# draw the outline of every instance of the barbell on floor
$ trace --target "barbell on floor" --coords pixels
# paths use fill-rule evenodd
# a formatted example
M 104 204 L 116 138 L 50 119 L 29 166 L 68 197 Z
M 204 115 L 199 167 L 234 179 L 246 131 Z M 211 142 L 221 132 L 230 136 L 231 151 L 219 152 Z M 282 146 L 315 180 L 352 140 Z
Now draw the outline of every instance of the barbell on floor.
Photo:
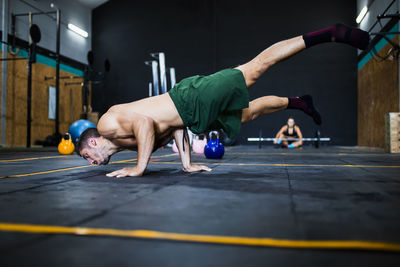
M 331 138 L 327 137 L 321 137 L 321 134 L 319 130 L 318 129 L 315 133 L 315 137 L 313 138 L 301 138 L 302 141 L 309 141 L 314 142 L 314 144 L 315 148 L 319 148 L 320 142 L 327 142 L 331 141 Z M 262 131 L 260 131 L 260 133 L 259 137 L 253 137 L 247 138 L 247 141 L 252 142 L 259 142 L 259 148 L 261 148 L 261 142 L 266 141 L 273 141 L 277 138 L 271 138 L 273 137 L 267 138 L 260 137 L 262 136 Z M 284 141 L 297 141 L 301 139 L 299 138 L 282 138 L 279 140 Z
M 273 141 L 276 139 L 274 138 L 264 138 L 256 137 L 254 138 L 247 138 L 247 141 L 252 142 L 257 141 Z M 324 137 L 322 138 L 303 138 L 300 140 L 305 141 L 328 141 L 332 140 L 328 137 Z M 279 140 L 286 141 L 297 141 L 301 139 L 299 138 L 282 138 Z

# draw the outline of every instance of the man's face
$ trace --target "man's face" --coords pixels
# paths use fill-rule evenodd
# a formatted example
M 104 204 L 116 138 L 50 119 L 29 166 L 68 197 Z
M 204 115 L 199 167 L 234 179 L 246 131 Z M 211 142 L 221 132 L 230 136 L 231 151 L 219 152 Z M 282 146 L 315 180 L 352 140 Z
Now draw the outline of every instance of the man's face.
M 105 155 L 102 153 L 98 147 L 86 147 L 82 149 L 80 153 L 82 157 L 88 161 L 91 165 L 104 165 L 108 164 L 109 161 L 111 156 Z

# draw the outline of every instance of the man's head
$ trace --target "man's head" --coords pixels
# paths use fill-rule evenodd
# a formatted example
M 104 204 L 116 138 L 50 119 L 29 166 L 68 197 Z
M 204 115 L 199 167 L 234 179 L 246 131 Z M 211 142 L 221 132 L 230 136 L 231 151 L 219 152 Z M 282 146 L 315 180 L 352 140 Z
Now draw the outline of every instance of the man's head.
M 106 139 L 102 138 L 96 128 L 88 128 L 80 135 L 77 147 L 77 152 L 80 156 L 89 161 L 90 165 L 105 165 L 108 163 L 111 156 L 106 146 Z

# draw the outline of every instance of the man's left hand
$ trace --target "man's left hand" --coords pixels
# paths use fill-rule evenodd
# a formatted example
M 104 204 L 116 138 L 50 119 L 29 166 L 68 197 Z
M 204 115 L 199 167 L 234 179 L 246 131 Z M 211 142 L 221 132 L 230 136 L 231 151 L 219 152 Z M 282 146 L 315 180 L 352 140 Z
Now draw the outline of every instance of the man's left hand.
M 109 177 L 113 177 L 120 178 L 129 176 L 133 177 L 134 176 L 142 176 L 143 174 L 143 172 L 141 172 L 136 168 L 138 167 L 128 167 L 109 173 L 105 175 Z

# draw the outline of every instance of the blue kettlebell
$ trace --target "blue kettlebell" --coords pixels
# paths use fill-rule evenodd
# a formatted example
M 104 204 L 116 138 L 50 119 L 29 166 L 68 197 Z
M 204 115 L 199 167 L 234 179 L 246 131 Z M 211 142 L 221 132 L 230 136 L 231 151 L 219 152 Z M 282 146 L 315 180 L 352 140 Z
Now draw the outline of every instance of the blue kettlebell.
M 224 147 L 222 143 L 220 142 L 219 137 L 219 133 L 216 131 L 211 131 L 209 137 L 210 135 L 210 139 L 209 141 L 206 145 L 204 149 L 204 153 L 207 159 L 220 159 L 223 157 L 224 153 Z M 213 139 L 212 135 L 216 135 L 216 140 Z

